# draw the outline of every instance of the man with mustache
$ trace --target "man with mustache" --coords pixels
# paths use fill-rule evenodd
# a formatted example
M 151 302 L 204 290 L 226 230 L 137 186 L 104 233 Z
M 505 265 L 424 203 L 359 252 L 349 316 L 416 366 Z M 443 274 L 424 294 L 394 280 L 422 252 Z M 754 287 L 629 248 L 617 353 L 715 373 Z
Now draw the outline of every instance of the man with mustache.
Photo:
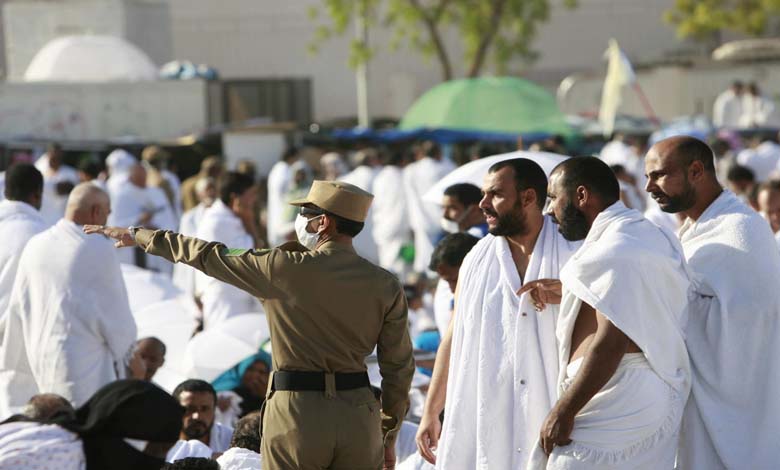
M 217 398 L 216 392 L 210 383 L 201 380 L 191 379 L 183 382 L 176 387 L 172 395 L 185 409 L 179 440 L 168 452 L 168 461 L 172 461 L 189 456 L 184 454 L 189 453 L 187 441 L 196 440 L 209 447 L 212 453 L 222 453 L 230 448 L 230 441 L 234 430 L 215 422 L 215 409 Z
M 555 326 L 558 305 L 545 305 L 541 314 L 536 312 L 532 292 L 520 292 L 520 288 L 540 279 L 557 279 L 559 270 L 577 246 L 562 238 L 550 218 L 543 215 L 547 181 L 544 171 L 532 160 L 520 158 L 499 162 L 492 166 L 486 176 L 479 206 L 486 218 L 490 233 L 473 247 L 462 263 L 456 289 L 454 315 L 438 352 L 431 384 L 417 438 L 418 449 L 426 460 L 448 470 L 501 469 L 518 468 L 526 462 L 533 448 L 539 428 L 554 399 L 557 373 L 557 356 L 555 344 Z M 447 398 L 443 426 L 439 419 Z
M 682 319 L 686 309 L 690 283 L 681 247 L 674 236 L 645 219 L 638 211 L 628 208 L 619 200 L 620 192 L 618 181 L 606 163 L 593 156 L 568 159 L 553 170 L 549 185 L 550 211 L 559 225 L 559 231 L 568 240 L 585 240 L 560 272 L 563 293 L 557 327 L 559 368 L 558 399 L 541 428 L 538 447 L 528 466 L 528 470 L 661 469 L 674 468 L 680 422 L 690 387 L 690 368 L 682 331 Z
M 648 180 L 646 189 L 665 212 L 682 214 L 687 218 L 679 232 L 685 256 L 694 274 L 697 294 L 690 304 L 686 332 L 686 342 L 692 365 L 692 392 L 684 414 L 678 464 L 683 469 L 774 468 L 780 455 L 776 437 L 780 430 L 780 362 L 774 359 L 780 355 L 780 291 L 778 284 L 780 257 L 768 222 L 717 182 L 712 149 L 693 137 L 673 137 L 657 143 L 648 152 L 645 163 Z

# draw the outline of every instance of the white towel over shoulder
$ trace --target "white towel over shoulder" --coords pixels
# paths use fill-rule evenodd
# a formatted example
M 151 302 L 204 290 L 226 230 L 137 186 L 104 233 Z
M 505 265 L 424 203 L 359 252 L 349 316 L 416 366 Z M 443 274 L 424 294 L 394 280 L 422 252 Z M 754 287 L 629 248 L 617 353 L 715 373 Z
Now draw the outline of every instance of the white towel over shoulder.
M 515 294 L 523 284 L 512 257 L 506 238 L 488 235 L 477 244 L 467 256 L 461 268 L 450 364 L 444 424 L 437 460 L 437 467 L 448 470 L 501 469 L 519 468 L 528 457 L 543 421 L 555 398 L 558 361 L 554 336 L 558 306 L 550 306 L 537 314 L 527 293 L 520 297 Z M 559 269 L 578 246 L 563 239 L 551 219 L 546 217 L 524 277 L 525 282 L 545 278 L 558 278 Z

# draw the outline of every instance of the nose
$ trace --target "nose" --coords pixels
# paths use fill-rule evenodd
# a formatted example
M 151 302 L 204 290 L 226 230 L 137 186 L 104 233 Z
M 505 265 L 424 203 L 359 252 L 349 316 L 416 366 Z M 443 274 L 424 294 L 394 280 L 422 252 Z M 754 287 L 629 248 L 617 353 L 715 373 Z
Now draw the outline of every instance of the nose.
M 488 202 L 488 196 L 484 194 L 478 205 L 479 208 L 481 209 L 490 208 L 490 204 Z
M 649 193 L 657 190 L 658 188 L 656 184 L 654 183 L 652 179 L 648 178 L 646 183 L 645 186 L 645 191 Z

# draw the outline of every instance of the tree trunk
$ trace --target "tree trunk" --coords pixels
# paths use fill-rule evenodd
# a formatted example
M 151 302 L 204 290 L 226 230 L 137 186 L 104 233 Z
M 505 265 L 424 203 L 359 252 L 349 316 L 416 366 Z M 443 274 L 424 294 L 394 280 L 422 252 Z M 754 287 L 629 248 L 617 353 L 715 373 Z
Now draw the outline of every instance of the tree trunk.
M 441 2 L 437 7 L 432 17 L 420 3 L 419 0 L 410 0 L 411 5 L 420 13 L 435 49 L 436 55 L 441 67 L 442 77 L 443 81 L 447 81 L 453 79 L 452 66 L 447 51 L 438 28 L 439 21 L 450 0 L 441 0 Z
M 467 77 L 474 78 L 478 76 L 484 64 L 488 51 L 497 32 L 505 4 L 507 0 L 494 0 L 494 8 L 489 21 L 489 25 L 484 33 L 481 41 L 477 49 L 473 60 L 468 72 Z

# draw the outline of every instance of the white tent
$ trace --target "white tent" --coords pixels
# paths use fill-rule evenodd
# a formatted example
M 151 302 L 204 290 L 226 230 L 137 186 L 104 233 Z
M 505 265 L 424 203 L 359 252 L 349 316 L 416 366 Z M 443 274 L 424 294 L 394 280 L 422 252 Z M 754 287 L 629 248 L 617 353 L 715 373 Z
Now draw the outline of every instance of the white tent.
M 158 76 L 157 67 L 145 53 L 134 45 L 118 37 L 94 35 L 64 36 L 51 41 L 38 51 L 24 74 L 24 82 L 100 82 L 123 81 L 144 81 L 155 80 Z

